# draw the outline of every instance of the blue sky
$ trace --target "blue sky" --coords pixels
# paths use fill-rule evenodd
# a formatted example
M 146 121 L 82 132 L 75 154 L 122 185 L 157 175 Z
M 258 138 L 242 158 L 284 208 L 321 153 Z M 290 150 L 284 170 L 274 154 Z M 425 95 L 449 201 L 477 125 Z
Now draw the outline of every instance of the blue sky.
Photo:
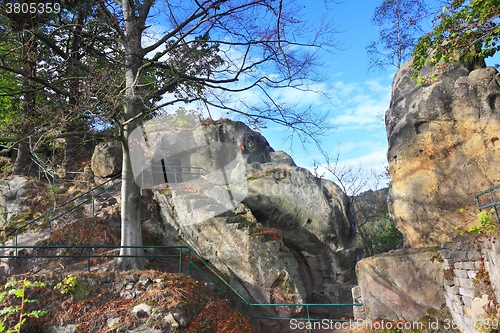
M 305 96 L 303 105 L 312 104 L 314 109 L 329 109 L 331 124 L 337 128 L 323 138 L 323 149 L 334 157 L 338 156 L 340 167 L 359 169 L 365 178 L 371 178 L 371 170 L 381 174 L 387 164 L 386 156 L 387 144 L 384 117 L 390 103 L 392 81 L 397 69 L 389 66 L 383 71 L 369 71 L 369 58 L 365 49 L 369 42 L 378 40 L 378 27 L 372 25 L 370 21 L 376 8 L 383 0 L 345 0 L 341 3 L 328 5 L 329 11 L 328 15 L 334 19 L 333 24 L 338 25 L 338 41 L 343 41 L 342 50 L 325 56 L 324 61 L 327 65 L 324 69 L 328 79 L 324 86 L 329 86 L 329 93 L 333 95 L 333 99 L 329 101 L 319 98 L 311 103 L 313 97 Z M 290 148 L 290 143 L 284 141 L 283 129 L 272 126 L 262 132 L 275 150 L 283 150 L 292 155 L 297 165 L 311 169 L 315 160 L 323 162 L 322 156 L 313 145 L 309 145 L 307 152 L 298 141 Z M 320 14 L 326 10 L 322 0 L 305 0 L 306 10 Z M 378 182 L 370 180 L 364 190 L 385 187 L 386 181 Z M 443 5 L 440 0 L 426 0 L 429 7 L 439 11 Z M 423 23 L 422 28 L 427 31 L 431 30 L 431 20 L 434 15 L 430 15 L 427 22 Z M 499 63 L 499 55 L 486 61 L 489 65 Z M 327 171 L 325 177 L 334 180 Z
M 369 178 L 372 171 L 379 174 L 383 172 L 387 164 L 386 158 L 387 142 L 384 119 L 384 115 L 390 104 L 392 81 L 397 69 L 389 66 L 384 71 L 369 71 L 369 58 L 366 52 L 366 46 L 372 41 L 378 40 L 379 34 L 378 27 L 372 25 L 371 21 L 375 8 L 381 4 L 383 0 L 339 0 L 335 4 L 333 0 L 294 0 L 298 4 L 304 4 L 304 14 L 302 19 L 317 25 L 325 14 L 332 27 L 336 27 L 339 49 L 332 53 L 323 53 L 321 60 L 325 66 L 320 70 L 327 80 L 313 87 L 329 94 L 329 99 L 317 94 L 284 89 L 278 92 L 272 92 L 273 96 L 304 108 L 310 107 L 313 112 L 329 112 L 328 122 L 336 128 L 322 138 L 322 147 L 333 159 L 338 156 L 340 166 L 346 168 L 360 169 L 363 176 Z M 323 157 L 314 144 L 307 145 L 305 150 L 299 140 L 295 140 L 292 147 L 286 139 L 290 133 L 286 128 L 270 123 L 267 128 L 261 131 L 275 150 L 283 150 L 290 154 L 298 165 L 313 170 L 314 162 L 324 163 Z M 442 0 L 425 0 L 430 7 L 439 12 L 442 7 Z M 384 187 L 385 183 L 369 182 L 364 190 Z M 249 99 L 258 98 L 258 94 L 250 92 L 244 98 Z M 427 21 L 422 28 L 429 31 L 432 25 Z M 237 58 L 242 56 L 236 52 L 232 52 Z M 333 180 L 332 176 L 326 173 L 325 177 Z M 221 112 L 220 116 L 226 116 L 226 112 Z M 210 111 L 217 115 L 216 110 Z M 430 14 L 429 21 L 434 16 Z
M 331 87 L 328 92 L 334 97 L 329 101 L 320 98 L 313 104 L 313 108 L 327 108 L 330 113 L 330 122 L 337 128 L 322 139 L 323 149 L 334 157 L 338 156 L 341 164 L 363 169 L 366 175 L 372 168 L 380 173 L 386 163 L 387 140 L 385 131 L 384 116 L 390 102 L 392 80 L 397 68 L 388 67 L 382 72 L 368 72 L 369 60 L 365 48 L 371 40 L 377 40 L 378 34 L 377 28 L 371 25 L 370 21 L 376 7 L 382 1 L 359 1 L 347 0 L 342 3 L 328 6 L 330 11 L 328 15 L 334 19 L 333 24 L 338 25 L 338 38 L 342 43 L 341 50 L 325 55 L 324 60 L 326 65 L 324 69 L 328 79 L 324 87 Z M 305 167 L 312 167 L 314 160 L 323 161 L 322 156 L 313 145 L 308 145 L 308 151 L 304 150 L 300 143 L 296 142 L 291 152 L 289 142 L 284 142 L 283 131 L 272 125 L 262 132 L 275 150 L 284 150 L 293 157 L 297 165 Z M 307 9 L 320 13 L 326 9 L 321 0 L 314 0 L 307 3 L 318 2 L 308 6 Z M 311 103 L 309 97 L 303 103 Z

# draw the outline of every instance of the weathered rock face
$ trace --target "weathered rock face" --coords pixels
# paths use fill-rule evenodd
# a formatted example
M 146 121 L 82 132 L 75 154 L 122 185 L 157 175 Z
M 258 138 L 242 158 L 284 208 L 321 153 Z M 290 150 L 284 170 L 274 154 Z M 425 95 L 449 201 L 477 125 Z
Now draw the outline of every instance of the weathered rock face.
M 173 241 L 177 238 L 187 243 L 217 267 L 243 295 L 258 302 L 287 303 L 305 302 L 320 303 L 352 303 L 350 289 L 356 280 L 354 266 L 361 255 L 353 230 L 347 215 L 349 209 L 347 197 L 334 183 L 314 177 L 308 170 L 297 167 L 291 158 L 285 152 L 275 152 L 261 135 L 252 131 L 242 123 L 227 122 L 208 126 L 203 130 L 210 135 L 208 141 L 219 141 L 222 134 L 225 141 L 234 143 L 242 152 L 246 172 L 247 196 L 234 209 L 199 223 L 182 223 L 177 215 L 179 208 L 174 204 L 172 191 L 155 189 L 155 198 L 159 202 L 166 231 L 166 239 Z M 190 159 L 201 165 L 210 165 L 210 161 L 204 160 L 201 155 Z M 278 308 L 278 314 L 290 316 L 294 310 Z M 346 315 L 352 314 L 352 308 L 340 308 L 339 313 Z M 326 310 L 331 314 L 332 308 Z
M 96 177 L 101 177 L 105 178 L 110 177 L 117 175 L 121 172 L 122 164 L 122 147 L 119 145 L 111 143 L 104 143 L 96 146 L 93 153 L 91 161 L 91 167 L 92 171 Z
M 393 93 L 390 107 L 386 114 L 386 124 L 389 146 L 387 154 L 392 182 L 389 194 L 389 208 L 398 228 L 404 233 L 406 245 L 410 247 L 424 247 L 450 241 L 450 229 L 460 224 L 459 219 L 460 208 L 475 204 L 473 195 L 500 181 L 500 79 L 495 68 L 482 68 L 470 72 L 465 66 L 458 64 L 451 65 L 437 82 L 429 85 L 418 86 L 409 80 L 412 72 L 410 61 L 402 67 L 396 76 L 393 85 Z
M 359 286 L 361 290 L 361 299 L 364 306 L 366 318 L 373 320 L 378 318 L 392 320 L 405 320 L 409 322 L 416 322 L 429 315 L 429 310 L 440 311 L 444 299 L 443 294 L 443 279 L 444 273 L 443 265 L 439 251 L 435 248 L 427 249 L 404 249 L 367 258 L 359 261 L 356 267 Z
M 27 183 L 27 178 L 23 177 L 11 177 L 13 178 L 6 179 L 0 182 L 0 225 L 3 226 L 9 223 L 10 219 L 14 216 L 21 213 L 27 209 L 24 205 L 22 195 L 27 191 L 26 187 Z
M 489 237 L 468 236 L 456 240 L 452 243 L 443 244 L 439 247 L 397 250 L 361 260 L 357 264 L 356 271 L 358 275 L 359 286 L 353 289 L 354 298 L 363 305 L 355 314 L 357 319 L 362 319 L 368 322 L 378 319 L 414 323 L 431 329 L 421 331 L 428 332 L 455 332 L 474 333 L 484 332 L 488 325 L 497 324 L 491 321 L 492 316 L 497 316 L 497 311 L 493 304 L 497 304 L 500 294 L 500 247 L 497 236 Z

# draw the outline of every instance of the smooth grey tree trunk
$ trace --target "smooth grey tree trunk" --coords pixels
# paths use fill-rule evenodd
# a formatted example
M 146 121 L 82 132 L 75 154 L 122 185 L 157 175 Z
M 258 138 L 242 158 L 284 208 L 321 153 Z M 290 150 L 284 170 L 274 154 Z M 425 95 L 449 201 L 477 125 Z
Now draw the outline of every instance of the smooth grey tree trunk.
M 135 182 L 131 164 L 130 155 L 127 143 L 123 143 L 123 150 L 122 175 L 121 198 L 121 246 L 142 246 L 141 209 L 141 194 L 139 186 Z M 118 267 L 123 270 L 138 269 L 142 269 L 146 261 L 144 257 L 120 257 L 118 261 Z M 143 256 L 145 251 L 141 248 L 122 248 L 120 252 L 121 256 Z
M 141 124 L 143 107 L 140 91 L 141 80 L 137 77 L 142 61 L 140 53 L 142 49 L 141 41 L 143 25 L 140 18 L 135 15 L 133 3 L 128 1 L 122 1 L 122 6 L 125 25 L 125 33 L 124 37 L 125 51 L 125 81 L 124 112 L 122 132 L 123 155 L 122 174 L 121 201 L 121 246 L 142 246 L 141 211 L 141 196 L 140 187 L 136 184 L 132 170 L 131 159 L 128 143 L 128 138 L 130 134 L 135 128 Z M 137 257 L 120 257 L 117 263 L 119 268 L 123 270 L 136 269 L 142 269 L 145 263 L 145 258 Z M 144 250 L 141 248 L 121 248 L 120 255 L 137 256 L 144 255 Z
M 30 148 L 28 143 L 26 142 L 22 142 L 18 144 L 17 155 L 13 166 L 12 173 L 15 175 L 20 175 L 24 176 L 28 175 L 30 166 L 31 165 L 30 152 Z

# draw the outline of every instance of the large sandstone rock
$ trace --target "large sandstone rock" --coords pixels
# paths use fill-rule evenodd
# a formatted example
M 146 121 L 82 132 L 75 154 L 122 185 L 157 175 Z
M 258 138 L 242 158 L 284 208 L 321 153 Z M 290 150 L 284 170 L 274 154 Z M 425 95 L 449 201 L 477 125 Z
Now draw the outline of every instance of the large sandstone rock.
M 119 174 L 122 168 L 122 147 L 119 145 L 111 143 L 104 143 L 96 146 L 93 154 L 91 160 L 91 167 L 92 171 L 96 177 L 104 177 L 102 178 L 112 177 Z
M 420 86 L 408 79 L 412 76 L 411 61 L 402 67 L 394 79 L 391 105 L 386 114 L 386 125 L 389 145 L 387 154 L 392 182 L 389 194 L 389 208 L 398 228 L 404 233 L 406 246 L 419 247 L 431 246 L 451 240 L 450 230 L 461 223 L 459 218 L 460 208 L 475 204 L 473 195 L 500 181 L 500 79 L 496 70 L 490 67 L 478 69 L 471 72 L 465 66 L 458 64 L 451 65 L 436 83 Z M 474 218 L 468 220 L 474 222 Z
M 291 158 L 285 152 L 275 152 L 261 135 L 252 131 L 244 123 L 234 122 L 225 123 L 206 126 L 207 141 L 216 147 L 221 140 L 232 143 L 241 150 L 244 169 L 246 182 L 247 194 L 232 210 L 198 223 L 187 223 L 177 216 L 186 210 L 174 202 L 176 194 L 174 190 L 155 189 L 155 196 L 160 205 L 167 238 L 175 242 L 175 238 L 187 243 L 227 276 L 233 286 L 246 297 L 257 302 L 268 303 L 294 303 L 298 302 L 323 303 L 352 303 L 351 288 L 356 279 L 354 267 L 362 252 L 357 244 L 353 228 L 347 216 L 350 209 L 346 195 L 332 182 L 314 177 L 307 169 L 297 167 Z M 214 163 L 203 154 L 193 153 L 189 158 L 190 166 L 208 166 Z M 352 315 L 352 307 L 333 309 L 323 309 L 329 314 L 336 312 L 347 316 Z M 277 315 L 286 316 L 294 314 L 297 309 L 276 308 Z M 202 212 L 207 200 L 203 199 L 190 206 L 193 212 L 197 209 Z M 193 215 L 193 220 L 197 220 L 198 216 Z
M 500 296 L 500 248 L 497 236 L 489 237 L 479 237 L 475 235 L 462 237 L 451 243 L 442 244 L 438 247 L 399 250 L 360 260 L 357 265 L 356 270 L 358 276 L 359 286 L 353 289 L 353 297 L 364 305 L 355 312 L 355 318 L 365 320 L 369 323 L 378 320 L 418 323 L 431 329 L 422 332 L 454 332 L 459 331 L 465 333 L 485 332 L 488 325 L 496 325 L 496 320 L 491 322 L 492 314 L 496 317 L 498 300 Z
M 403 249 L 363 259 L 359 261 L 356 267 L 356 271 L 366 318 L 370 320 L 378 319 L 403 320 L 410 322 L 425 321 L 424 317 L 441 309 L 444 298 L 443 282 L 444 278 L 443 264 L 438 248 L 427 248 L 425 249 Z

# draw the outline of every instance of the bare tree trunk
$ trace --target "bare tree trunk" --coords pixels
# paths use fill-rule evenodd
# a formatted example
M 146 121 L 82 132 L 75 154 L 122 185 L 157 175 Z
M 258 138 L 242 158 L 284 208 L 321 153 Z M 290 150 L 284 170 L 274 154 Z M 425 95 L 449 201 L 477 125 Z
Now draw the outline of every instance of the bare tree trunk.
M 123 145 L 122 180 L 121 193 L 121 246 L 142 246 L 141 211 L 141 196 L 140 189 L 134 179 L 128 146 L 126 139 Z M 144 267 L 145 261 L 145 257 L 120 257 L 118 261 L 118 267 L 123 270 L 140 269 Z M 121 248 L 120 255 L 126 256 L 143 256 L 144 252 L 142 248 Z M 128 138 L 129 130 L 124 133 L 124 138 Z
M 17 155 L 13 166 L 12 173 L 12 174 L 16 175 L 20 175 L 24 176 L 28 175 L 30 166 L 31 165 L 30 152 L 30 148 L 28 143 L 26 142 L 20 142 L 17 148 Z
M 80 9 L 77 13 L 76 24 L 73 34 L 73 38 L 71 46 L 70 58 L 73 60 L 69 62 L 69 72 L 72 73 L 75 68 L 75 64 L 80 61 L 82 56 L 80 53 L 82 48 L 82 40 L 81 36 L 84 23 L 84 18 L 89 15 L 84 9 Z M 75 160 L 78 155 L 78 140 L 74 137 L 70 137 L 66 139 L 64 151 L 64 167 L 66 171 L 71 171 L 74 167 L 76 165 Z M 72 114 L 76 114 L 77 112 L 80 95 L 79 91 L 81 83 L 81 79 L 75 78 L 69 83 L 69 93 L 68 108 Z M 84 126 L 82 126 L 76 118 L 71 117 L 66 132 L 75 132 L 79 130 L 85 130 Z
M 123 118 L 124 124 L 122 128 L 123 160 L 122 169 L 121 206 L 121 246 L 142 246 L 141 211 L 141 195 L 139 186 L 135 182 L 131 163 L 131 159 L 128 143 L 128 138 L 130 134 L 135 128 L 141 124 L 142 119 L 139 115 L 143 112 L 143 106 L 139 87 L 142 81 L 137 78 L 142 61 L 140 54 L 142 47 L 141 43 L 142 25 L 139 18 L 135 14 L 133 2 L 123 1 L 122 4 L 126 33 L 124 37 L 125 49 L 125 65 L 126 69 L 125 78 L 125 82 L 126 86 L 125 91 Z M 145 258 L 135 257 L 120 257 L 117 264 L 119 268 L 124 270 L 133 269 L 142 269 L 145 263 Z M 144 248 L 121 248 L 120 255 L 137 256 L 144 255 Z
M 21 175 L 25 176 L 28 175 L 30 167 L 32 163 L 30 155 L 31 153 L 29 142 L 25 141 L 21 141 L 18 145 L 17 149 L 17 154 L 16 159 L 14 163 L 12 173 L 15 175 Z M 21 121 L 27 120 L 30 116 L 34 114 L 36 97 L 33 92 L 25 92 L 23 102 L 23 107 L 21 117 Z M 23 125 L 20 131 L 21 135 L 28 135 L 33 130 L 29 125 Z M 29 81 L 25 83 L 26 88 L 31 88 Z
M 26 136 L 32 131 L 31 125 L 25 123 L 29 118 L 31 116 L 35 114 L 36 101 L 35 88 L 33 84 L 29 79 L 36 76 L 36 58 L 33 58 L 36 53 L 37 49 L 36 41 L 30 38 L 26 31 L 22 38 L 25 48 L 23 48 L 23 54 L 26 58 L 23 63 L 23 69 L 29 74 L 29 78 L 23 79 L 23 85 L 26 90 L 23 97 L 22 105 L 22 109 L 20 117 L 23 124 L 20 130 L 20 134 Z M 12 173 L 15 175 L 27 175 L 31 164 L 30 151 L 30 146 L 28 142 L 24 141 L 19 143 L 17 156 L 13 168 Z M 26 37 L 29 39 L 25 41 Z

